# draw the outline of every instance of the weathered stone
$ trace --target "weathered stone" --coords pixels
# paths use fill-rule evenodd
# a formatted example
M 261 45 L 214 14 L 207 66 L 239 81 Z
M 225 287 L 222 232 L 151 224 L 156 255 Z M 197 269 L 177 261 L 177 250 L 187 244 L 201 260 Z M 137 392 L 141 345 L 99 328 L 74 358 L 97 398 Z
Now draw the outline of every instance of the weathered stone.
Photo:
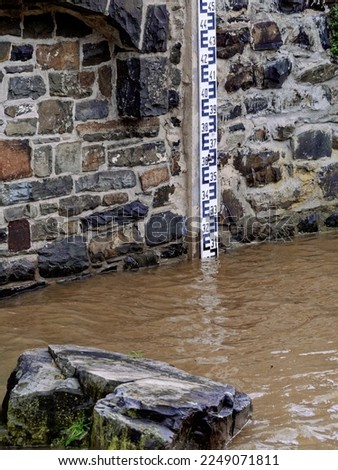
M 257 114 L 265 110 L 269 107 L 269 103 L 268 99 L 264 96 L 255 95 L 246 98 L 244 103 L 248 114 Z
M 238 30 L 228 30 L 224 31 L 220 30 L 217 31 L 217 56 L 222 59 L 229 59 L 238 54 L 242 54 L 247 43 L 249 43 L 250 37 L 249 28 L 243 28 Z
M 8 99 L 17 99 L 30 98 L 35 100 L 42 96 L 46 93 L 46 86 L 42 77 L 38 75 L 34 76 L 28 77 L 12 77 L 9 79 L 8 92 Z
M 73 189 L 73 181 L 71 176 L 62 176 L 64 177 L 52 178 L 46 178 L 42 180 L 34 181 L 30 182 L 29 185 L 30 190 L 29 195 L 30 199 L 34 201 L 38 201 L 44 199 L 65 196 L 71 193 Z
M 55 172 L 57 175 L 63 173 L 69 173 L 76 174 L 80 172 L 81 166 L 81 142 L 67 142 L 58 144 L 55 151 Z
M 147 245 L 151 246 L 155 246 L 161 244 L 176 241 L 183 237 L 184 230 L 185 226 L 185 221 L 184 217 L 173 213 L 170 211 L 152 215 L 146 225 L 146 241 Z
M 47 245 L 38 251 L 38 267 L 41 276 L 46 278 L 59 277 L 63 277 L 82 272 L 88 268 L 89 264 L 85 240 L 80 236 L 74 236 Z
M 16 204 L 24 202 L 29 202 L 31 195 L 31 188 L 30 183 L 26 182 L 21 182 L 19 183 L 4 184 L 1 189 L 0 196 L 0 205 L 9 205 Z
M 155 187 L 170 180 L 170 176 L 169 172 L 168 167 L 159 167 L 147 171 L 141 175 L 140 174 L 140 179 L 142 190 L 145 191 L 152 187 Z
M 0 243 L 2 243 L 6 242 L 8 237 L 8 233 L 7 228 L 0 228 Z
M 95 100 L 82 101 L 75 104 L 75 119 L 79 121 L 84 121 L 91 120 L 102 119 L 107 117 L 109 113 L 109 104 L 107 100 L 99 100 L 97 99 Z
M 17 137 L 22 136 L 31 136 L 35 134 L 37 129 L 37 118 L 29 118 L 25 119 L 21 119 L 16 121 L 8 121 L 5 130 L 5 134 L 10 137 L 17 136 Z
M 296 37 L 293 42 L 293 44 L 295 44 L 300 47 L 306 49 L 310 49 L 312 45 L 313 45 L 309 35 L 307 33 L 302 26 L 300 26 L 298 35 Z
M 120 35 L 123 43 L 127 45 L 132 45 L 138 47 L 139 45 L 141 33 L 142 14 L 143 6 L 143 0 L 135 0 L 131 1 L 119 0 L 111 0 L 109 10 L 109 14 L 113 21 L 116 25 L 120 32 Z
M 174 108 L 178 108 L 180 103 L 180 96 L 178 91 L 173 89 L 169 89 L 171 90 L 168 90 L 168 110 L 170 110 Z
M 171 259 L 175 258 L 180 257 L 188 252 L 181 242 L 178 244 L 172 244 L 166 247 L 161 249 L 161 253 L 160 257 L 163 259 Z
M 145 166 L 155 164 L 165 159 L 165 145 L 164 141 L 154 142 L 148 143 L 134 147 L 129 147 L 117 150 L 114 148 L 108 148 L 108 162 L 110 166 L 118 167 L 122 167 Z
M 326 167 L 321 170 L 319 180 L 319 184 L 323 192 L 325 199 L 332 200 L 338 197 L 338 165 L 334 163 Z
M 24 258 L 10 263 L 0 263 L 0 285 L 2 285 L 13 282 L 23 282 L 27 281 L 34 280 L 35 274 L 36 264 Z
M 152 251 L 148 251 L 140 254 L 135 254 L 127 256 L 124 260 L 124 270 L 133 270 L 131 271 L 137 270 L 143 267 L 155 266 L 159 264 L 159 256 Z
M 17 252 L 29 249 L 31 245 L 30 225 L 27 219 L 20 219 L 9 222 L 8 227 L 8 248 L 10 252 Z
M 148 53 L 153 52 L 165 52 L 167 49 L 167 42 L 169 31 L 169 16 L 168 11 L 166 5 L 149 5 L 147 9 L 146 21 L 144 29 L 143 46 L 143 51 Z
M 252 45 L 253 49 L 258 51 L 267 50 L 275 50 L 280 48 L 283 44 L 281 34 L 277 24 L 272 21 L 262 21 L 254 24 L 251 31 L 252 41 Z
M 94 146 L 84 147 L 82 151 L 82 171 L 95 171 L 99 169 L 99 167 L 105 163 L 105 148 L 101 145 L 92 145 Z
M 51 100 L 53 99 L 43 101 L 38 104 L 39 124 L 39 132 L 42 134 L 63 134 L 72 132 L 73 128 L 73 104 L 71 101 Z
M 292 137 L 296 128 L 295 124 L 291 123 L 292 124 L 281 124 L 283 123 L 279 124 L 273 129 L 271 133 L 274 140 L 283 141 L 285 141 Z
M 182 81 L 182 73 L 180 69 L 172 67 L 169 71 L 169 78 L 170 76 L 172 86 L 177 87 L 179 87 Z
M 227 189 L 223 191 L 222 195 L 221 218 L 221 223 L 224 225 L 232 225 L 237 223 L 241 219 L 244 214 L 244 210 L 242 205 L 234 193 L 231 189 Z
M 31 152 L 29 144 L 27 140 L 0 140 L 0 181 L 6 181 L 29 177 L 32 175 L 32 171 L 30 162 L 31 160 Z
M 45 38 L 51 38 L 53 34 L 54 28 L 54 23 L 52 15 L 49 13 L 44 14 L 24 16 L 23 35 L 24 38 L 40 39 Z
M 331 214 L 327 217 L 324 223 L 325 223 L 325 226 L 333 228 L 337 228 L 338 226 L 338 213 L 336 212 Z
M 5 110 L 5 114 L 13 118 L 21 115 L 29 113 L 33 111 L 33 105 L 31 104 L 21 104 L 19 105 L 15 105 L 6 107 Z
M 111 224 L 116 224 L 121 225 L 130 224 L 139 220 L 143 219 L 147 216 L 149 207 L 137 200 L 113 209 L 100 212 L 94 213 L 85 218 L 81 220 L 84 230 L 88 230 L 90 228 L 95 228 Z
M 239 11 L 243 9 L 247 9 L 248 5 L 248 0 L 230 0 L 230 7 L 235 11 Z
M 7 416 L 7 426 L 9 438 L 15 445 L 40 446 L 51 444 L 54 440 L 61 439 L 63 434 L 74 422 L 78 422 L 84 418 L 86 409 L 90 407 L 85 398 L 77 378 L 64 378 L 54 363 L 53 359 L 46 349 L 36 349 L 24 353 L 19 357 L 16 368 L 9 379 L 10 389 L 5 398 L 3 406 Z M 47 424 L 53 421 L 53 427 Z M 32 384 L 39 384 L 38 388 Z
M 0 62 L 3 62 L 9 60 L 11 47 L 11 43 L 9 42 L 0 42 Z
M 239 153 L 237 157 L 235 157 L 234 164 L 235 168 L 239 170 L 246 178 L 248 186 L 251 187 L 263 185 L 278 182 L 281 178 L 281 169 L 271 166 L 280 159 L 280 153 L 277 151 L 260 151 L 262 152 L 242 153 L 244 154 Z
M 331 130 L 327 129 L 310 129 L 295 135 L 292 141 L 293 159 L 311 160 L 315 160 L 327 157 L 331 157 L 332 151 L 332 134 Z
M 311 214 L 303 220 L 300 221 L 297 226 L 299 232 L 311 233 L 318 232 L 319 230 L 318 219 L 318 215 L 316 214 Z
M 56 35 L 68 38 L 77 38 L 84 37 L 92 33 L 92 28 L 76 17 L 70 14 L 57 12 L 55 13 L 56 29 Z
M 32 72 L 34 71 L 34 67 L 33 64 L 27 64 L 29 65 L 24 65 L 6 66 L 5 69 L 6 73 L 9 74 L 27 73 Z
M 90 72 L 86 71 L 78 72 L 66 71 L 68 72 L 53 72 L 49 73 L 49 82 L 50 94 L 51 96 L 68 97 L 76 98 L 76 99 L 88 97 L 92 95 L 95 78 L 94 72 Z
M 100 13 L 105 14 L 105 13 L 107 9 L 108 0 L 65 0 L 67 3 L 85 10 L 89 10 L 90 13 Z
M 304 71 L 298 75 L 297 79 L 301 82 L 307 82 L 313 84 L 321 83 L 330 80 L 335 77 L 336 73 L 338 69 L 338 65 L 331 63 L 322 64 L 316 65 L 311 68 Z
M 0 19 L 0 35 L 3 36 L 8 35 L 21 37 L 21 20 L 19 16 L 14 15 L 12 16 L 1 16 Z
M 27 204 L 23 206 L 19 206 L 9 207 L 4 210 L 4 216 L 6 221 L 8 222 L 14 220 L 26 218 L 33 218 L 37 217 L 38 213 L 38 210 L 36 206 L 29 204 Z
M 219 113 L 221 121 L 227 121 L 235 119 L 243 114 L 242 113 L 242 107 L 239 103 L 239 105 L 232 105 L 234 104 L 228 101 L 224 105 L 219 107 Z
M 263 88 L 275 89 L 282 88 L 283 84 L 290 74 L 292 69 L 292 64 L 288 57 L 283 58 L 267 62 L 264 66 L 263 71 Z
M 82 66 L 88 66 L 97 65 L 103 62 L 110 61 L 111 57 L 109 46 L 109 43 L 106 41 L 102 41 L 96 44 L 90 43 L 83 45 L 83 55 Z
M 94 209 L 101 204 L 101 196 L 97 195 L 82 195 L 80 196 L 71 196 L 66 198 L 60 199 L 59 204 L 59 212 L 60 216 L 72 217 L 73 216 L 78 215 L 85 211 Z
M 167 185 L 159 188 L 155 191 L 153 201 L 153 206 L 154 208 L 163 206 L 169 203 L 170 194 L 171 195 L 173 195 L 175 191 L 175 186 L 173 185 Z
M 37 64 L 44 70 L 48 69 L 63 70 L 78 70 L 80 65 L 79 50 L 79 43 L 72 41 L 65 42 L 61 42 L 57 44 L 43 44 L 37 45 L 36 50 L 36 56 Z
M 31 236 L 33 242 L 42 241 L 48 241 L 57 239 L 60 235 L 60 233 L 63 233 L 61 229 L 60 223 L 58 219 L 54 217 L 50 217 L 47 219 L 34 221 L 31 226 Z
M 111 140 L 115 141 L 133 138 L 156 137 L 159 131 L 159 120 L 156 118 L 149 118 L 135 121 L 131 121 L 125 120 L 126 121 L 115 120 L 102 123 L 95 122 L 91 123 L 84 123 L 78 124 L 76 128 L 79 135 L 81 137 L 86 141 L 94 142 L 98 141 Z
M 253 66 L 251 64 L 247 65 L 241 64 L 232 64 L 230 68 L 230 72 L 227 77 L 225 85 L 225 90 L 229 93 L 237 91 L 240 89 L 246 90 L 256 85 L 254 74 Z
M 46 177 L 51 175 L 52 169 L 52 146 L 47 145 L 36 148 L 34 151 L 34 162 L 33 166 L 34 170 L 34 175 L 38 177 Z
M 117 60 L 117 101 L 118 111 L 120 116 L 131 116 L 135 117 L 156 116 L 167 113 L 168 109 L 168 98 L 166 82 L 167 76 L 167 63 L 166 58 L 160 57 L 153 57 L 149 58 L 135 58 L 124 60 Z
M 329 28 L 328 15 L 326 14 L 322 15 L 321 15 L 314 18 L 314 22 L 319 31 L 319 35 L 323 49 L 326 50 L 331 49 L 330 32 Z
M 119 192 L 112 192 L 114 193 L 109 193 L 103 196 L 103 202 L 102 200 L 103 205 L 108 206 L 120 205 L 128 202 L 129 198 L 128 194 L 127 193 Z
M 134 172 L 130 170 L 115 170 L 111 171 L 104 171 L 98 172 L 94 174 L 82 176 L 75 182 L 75 186 L 76 192 L 89 191 L 107 191 L 126 188 L 131 188 L 136 186 L 136 177 Z
M 112 70 L 110 66 L 106 65 L 103 66 L 98 69 L 98 82 L 100 93 L 107 98 L 111 98 L 112 96 Z
M 58 203 L 54 202 L 52 203 L 48 202 L 46 203 L 41 203 L 40 206 L 40 210 L 41 216 L 44 216 L 55 213 L 58 211 Z
M 17 46 L 13 45 L 11 51 L 11 55 L 10 60 L 13 61 L 26 61 L 32 59 L 33 53 L 33 46 L 31 45 L 19 45 Z

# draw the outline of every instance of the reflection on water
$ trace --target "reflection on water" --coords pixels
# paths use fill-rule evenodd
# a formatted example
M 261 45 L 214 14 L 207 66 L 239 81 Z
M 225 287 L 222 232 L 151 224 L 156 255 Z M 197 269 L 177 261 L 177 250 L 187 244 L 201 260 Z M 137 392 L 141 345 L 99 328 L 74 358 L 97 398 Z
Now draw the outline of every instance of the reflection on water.
M 102 348 L 125 353 L 136 351 L 142 352 L 143 356 L 166 361 L 189 372 L 231 384 L 252 396 L 254 405 L 254 419 L 231 444 L 231 449 L 336 449 L 338 444 L 338 264 L 336 259 L 338 235 L 320 235 L 299 239 L 292 243 L 251 246 L 222 255 L 218 261 L 187 262 L 131 273 L 109 274 L 74 283 L 54 286 L 0 303 L 0 396 L 4 396 L 7 377 L 15 365 L 18 355 L 25 349 L 44 346 L 50 343 L 71 343 Z

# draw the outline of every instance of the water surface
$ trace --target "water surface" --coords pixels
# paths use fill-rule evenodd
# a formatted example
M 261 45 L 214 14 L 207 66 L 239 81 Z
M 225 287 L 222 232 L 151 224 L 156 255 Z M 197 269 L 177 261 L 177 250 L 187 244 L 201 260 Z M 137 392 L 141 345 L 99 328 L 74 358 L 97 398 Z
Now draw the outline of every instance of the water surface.
M 182 262 L 136 272 L 112 273 L 68 284 L 61 284 L 0 302 L 0 399 L 4 396 L 7 378 L 14 367 L 19 354 L 26 349 L 45 346 L 49 343 L 69 343 L 100 348 L 162 360 L 189 372 L 234 385 L 237 389 L 249 394 L 253 398 L 254 418 L 230 445 L 230 449 L 338 449 L 338 235 L 332 234 L 300 238 L 291 243 L 254 245 L 223 253 L 217 261 Z

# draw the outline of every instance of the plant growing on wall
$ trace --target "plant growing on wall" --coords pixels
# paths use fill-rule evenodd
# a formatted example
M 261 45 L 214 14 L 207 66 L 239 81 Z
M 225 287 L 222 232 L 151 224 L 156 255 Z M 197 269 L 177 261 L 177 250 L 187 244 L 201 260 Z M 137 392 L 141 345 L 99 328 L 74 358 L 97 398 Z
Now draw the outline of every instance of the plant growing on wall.
M 330 11 L 329 17 L 330 23 L 331 45 L 331 50 L 332 54 L 336 57 L 338 57 L 338 5 L 337 5 L 333 7 L 332 7 Z

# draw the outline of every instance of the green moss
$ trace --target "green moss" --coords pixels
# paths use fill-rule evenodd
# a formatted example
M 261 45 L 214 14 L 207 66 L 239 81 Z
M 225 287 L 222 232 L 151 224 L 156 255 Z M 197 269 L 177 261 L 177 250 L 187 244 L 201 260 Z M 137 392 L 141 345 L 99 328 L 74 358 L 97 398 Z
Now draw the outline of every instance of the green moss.
M 336 6 L 335 6 L 330 9 L 329 18 L 330 27 L 331 43 L 331 53 L 336 57 L 338 57 L 338 5 Z
M 131 441 L 126 430 L 124 431 L 123 431 L 121 435 L 114 435 L 110 444 L 108 450 L 143 450 L 146 442 L 147 440 L 147 436 L 145 435 L 141 436 L 139 440 L 135 442 Z

